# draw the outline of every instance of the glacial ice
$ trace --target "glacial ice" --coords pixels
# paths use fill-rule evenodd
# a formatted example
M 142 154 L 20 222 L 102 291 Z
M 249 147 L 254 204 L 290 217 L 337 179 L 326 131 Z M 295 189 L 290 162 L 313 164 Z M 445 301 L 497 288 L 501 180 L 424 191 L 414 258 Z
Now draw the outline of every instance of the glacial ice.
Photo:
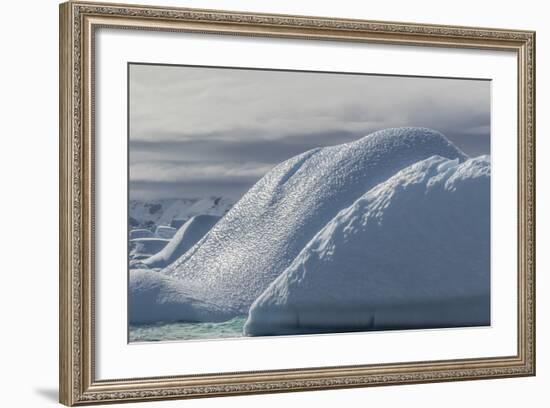
M 463 161 L 468 158 L 439 132 L 424 128 L 398 128 L 379 131 L 347 144 L 314 149 L 292 158 L 276 166 L 252 187 L 240 200 L 196 245 L 161 272 L 180 281 L 185 293 L 193 295 L 193 302 L 182 295 L 178 299 L 182 304 L 182 310 L 177 314 L 180 319 L 193 319 L 200 315 L 206 320 L 219 316 L 219 311 L 223 310 L 230 317 L 247 314 L 251 304 L 291 263 L 305 246 L 340 210 L 349 206 L 366 192 L 407 166 L 435 155 Z
M 266 335 L 344 331 L 488 325 L 490 321 L 490 161 L 488 155 L 462 162 L 434 156 L 409 166 L 373 188 L 348 207 L 343 209 L 328 223 L 315 236 L 295 258 L 292 263 L 252 304 L 244 330 L 247 335 Z
M 190 321 L 224 321 L 229 319 L 228 315 L 233 313 L 229 310 L 223 310 L 215 304 L 204 302 L 195 298 L 190 294 L 181 280 L 175 279 L 153 270 L 147 269 L 131 269 L 130 274 L 128 296 L 128 318 L 130 324 L 139 324 L 181 320 Z
M 163 249 L 167 245 L 170 240 L 162 238 L 154 237 L 149 238 L 145 237 L 141 238 L 130 239 L 130 259 L 136 260 L 140 259 L 144 259 L 149 257 Z
M 221 217 L 213 215 L 199 215 L 193 217 L 178 229 L 169 242 L 161 251 L 148 258 L 140 262 L 150 268 L 163 268 L 175 261 L 200 240 L 212 227 Z

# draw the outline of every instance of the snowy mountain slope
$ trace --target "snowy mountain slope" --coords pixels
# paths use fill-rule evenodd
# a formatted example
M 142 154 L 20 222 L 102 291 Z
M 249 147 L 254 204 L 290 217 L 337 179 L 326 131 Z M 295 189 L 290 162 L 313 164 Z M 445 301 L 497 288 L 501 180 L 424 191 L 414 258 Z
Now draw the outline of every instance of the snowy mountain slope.
M 374 188 L 339 213 L 313 238 L 288 267 L 253 304 L 244 331 L 250 335 L 265 335 L 350 330 L 486 325 L 490 318 L 490 164 L 487 155 L 461 163 L 435 156 L 410 166 Z
M 311 150 L 288 160 L 275 167 L 251 188 L 197 245 L 170 266 L 164 269 L 164 273 L 182 280 L 188 292 L 204 303 L 214 303 L 223 309 L 246 314 L 251 304 L 279 274 L 284 271 L 312 237 L 343 208 L 349 206 L 359 197 L 371 188 L 390 177 L 402 168 L 436 154 L 450 158 L 466 159 L 465 155 L 438 132 L 422 128 L 397 128 L 376 132 L 351 143 Z
M 163 268 L 173 262 L 185 253 L 203 237 L 221 217 L 213 215 L 199 215 L 193 217 L 182 226 L 170 240 L 170 242 L 159 252 L 140 262 L 150 268 Z
M 141 227 L 150 228 L 162 225 L 170 226 L 174 220 L 180 220 L 185 221 L 194 216 L 204 214 L 222 216 L 232 207 L 233 203 L 231 199 L 224 197 L 209 197 L 205 198 L 193 198 L 149 200 L 130 200 L 129 207 L 129 213 L 130 227 L 135 228 Z

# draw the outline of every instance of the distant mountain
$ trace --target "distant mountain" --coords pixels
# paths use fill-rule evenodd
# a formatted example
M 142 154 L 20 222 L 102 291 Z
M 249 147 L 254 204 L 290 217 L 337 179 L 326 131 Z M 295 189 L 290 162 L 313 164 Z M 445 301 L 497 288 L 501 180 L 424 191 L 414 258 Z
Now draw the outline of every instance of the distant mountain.
M 165 320 L 209 321 L 229 319 L 239 314 L 247 314 L 251 305 L 278 276 L 288 268 L 296 257 L 314 236 L 343 209 L 348 207 L 369 190 L 409 165 L 436 155 L 450 159 L 467 160 L 467 156 L 437 131 L 423 128 L 399 128 L 379 131 L 347 144 L 313 149 L 279 164 L 258 181 L 204 237 L 198 244 L 158 274 L 176 280 L 186 289 L 176 297 L 178 302 L 185 304 L 175 316 L 165 316 Z M 165 296 L 176 299 L 172 289 L 163 294 L 158 292 L 158 286 L 151 285 L 151 294 L 161 303 Z M 131 296 L 147 298 L 148 286 L 140 283 Z
M 148 200 L 130 200 L 129 207 L 129 223 L 131 229 L 147 228 L 154 231 L 157 226 L 169 226 L 178 228 L 186 222 L 190 218 L 197 215 L 211 215 L 222 216 L 232 207 L 234 201 L 225 197 L 207 197 L 205 198 L 192 198 L 170 199 Z

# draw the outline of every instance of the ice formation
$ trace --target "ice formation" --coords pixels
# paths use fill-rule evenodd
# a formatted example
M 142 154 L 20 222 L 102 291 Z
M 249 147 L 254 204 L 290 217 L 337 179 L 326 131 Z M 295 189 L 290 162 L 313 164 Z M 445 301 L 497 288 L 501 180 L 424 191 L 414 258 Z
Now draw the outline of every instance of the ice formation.
M 221 217 L 213 215 L 199 215 L 193 217 L 182 226 L 177 231 L 166 246 L 159 252 L 148 258 L 141 261 L 142 264 L 152 268 L 163 268 L 175 261 L 186 252 L 202 238 Z
M 309 241 L 341 210 L 349 206 L 366 192 L 407 166 L 435 155 L 463 161 L 468 158 L 439 132 L 423 128 L 398 128 L 379 131 L 347 144 L 313 149 L 279 164 L 258 181 L 208 233 L 197 244 L 169 266 L 162 270 L 162 274 L 170 276 L 184 287 L 186 295 L 179 296 L 178 301 L 182 303 L 182 310 L 177 314 L 180 319 L 194 319 L 200 316 L 206 320 L 220 318 L 220 309 L 227 318 L 247 314 L 251 304 L 292 262 Z M 192 298 L 187 299 L 187 294 L 192 294 Z
M 167 239 L 154 237 L 150 238 L 144 237 L 146 238 L 136 238 L 130 240 L 130 259 L 136 260 L 140 259 L 144 259 L 149 257 L 155 254 L 164 248 L 168 244 L 169 240 Z
M 128 318 L 130 324 L 140 324 L 167 321 L 202 321 L 208 319 L 212 321 L 219 321 L 228 320 L 226 311 L 211 303 L 205 303 L 195 298 L 186 289 L 184 283 L 180 280 L 174 279 L 150 269 L 131 269 L 130 274 L 128 297 Z
M 348 207 L 343 209 L 306 245 L 289 266 L 252 305 L 244 331 L 250 335 L 263 335 L 385 329 L 488 325 L 490 318 L 490 163 L 488 155 L 463 162 L 434 156 L 410 166 L 373 188 Z

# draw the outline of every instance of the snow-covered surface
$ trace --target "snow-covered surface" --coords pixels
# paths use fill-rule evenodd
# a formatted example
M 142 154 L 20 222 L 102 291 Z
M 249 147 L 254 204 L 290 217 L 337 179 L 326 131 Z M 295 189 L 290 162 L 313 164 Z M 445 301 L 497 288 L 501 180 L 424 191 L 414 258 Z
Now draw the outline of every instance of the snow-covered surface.
M 410 166 L 372 189 L 335 217 L 313 238 L 288 267 L 253 304 L 244 331 L 250 335 L 261 335 L 350 330 L 488 325 L 490 320 L 490 164 L 487 155 L 461 163 L 435 156 Z
M 397 128 L 376 132 L 351 143 L 311 150 L 288 160 L 275 167 L 251 188 L 241 199 L 195 246 L 161 272 L 180 281 L 187 294 L 192 294 L 193 299 L 188 301 L 185 294 L 177 298 L 183 304 L 177 318 L 183 319 L 201 317 L 205 319 L 219 318 L 220 310 L 228 317 L 247 313 L 251 304 L 291 263 L 304 247 L 340 210 L 349 206 L 366 192 L 407 166 L 435 155 L 463 161 L 467 157 L 438 132 L 422 128 Z
M 135 228 L 153 228 L 156 226 L 163 225 L 174 226 L 170 224 L 175 220 L 179 220 L 183 222 L 196 215 L 204 214 L 221 216 L 227 212 L 234 203 L 231 199 L 224 197 L 207 197 L 205 198 L 160 199 L 158 200 L 130 200 L 129 207 L 129 217 L 130 225 Z
M 128 306 L 128 318 L 130 324 L 135 324 L 182 320 L 189 321 L 202 321 L 206 318 L 200 314 L 202 310 L 208 311 L 208 320 L 213 321 L 219 321 L 228 320 L 224 311 L 219 309 L 215 304 L 205 304 L 194 298 L 186 289 L 183 281 L 171 278 L 153 270 L 133 269 L 130 272 Z
M 171 239 L 169 243 L 159 252 L 149 258 L 140 262 L 150 268 L 162 268 L 170 264 L 176 260 L 200 240 L 212 227 L 221 217 L 213 215 L 199 215 L 193 217 L 182 226 Z
M 155 231 L 155 236 L 162 238 L 164 238 L 169 239 L 173 237 L 177 231 L 177 228 L 176 228 L 169 226 L 164 225 L 160 225 L 159 227 L 158 225 Z
M 155 237 L 138 238 L 130 240 L 130 248 L 129 255 L 130 259 L 142 259 L 147 258 L 158 252 L 164 248 L 168 244 L 169 240 L 167 239 Z

